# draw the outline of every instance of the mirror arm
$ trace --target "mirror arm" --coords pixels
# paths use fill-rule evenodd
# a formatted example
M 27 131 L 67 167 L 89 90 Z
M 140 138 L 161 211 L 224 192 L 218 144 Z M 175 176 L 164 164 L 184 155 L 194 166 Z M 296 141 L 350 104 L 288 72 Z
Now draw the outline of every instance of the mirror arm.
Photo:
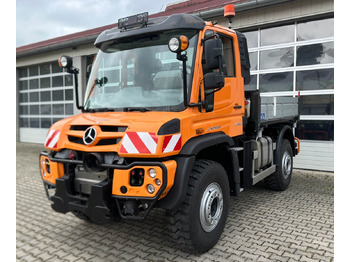
M 83 106 L 80 105 L 79 100 L 78 82 L 78 79 L 79 69 L 72 67 L 68 69 L 67 68 L 67 72 L 74 75 L 75 91 L 75 96 L 76 106 L 78 110 L 83 110 Z
M 184 54 L 178 53 L 177 54 L 177 59 L 181 61 L 182 61 L 183 72 L 183 91 L 184 103 L 185 107 L 199 107 L 199 111 L 200 109 L 201 111 L 202 103 L 188 103 L 187 84 L 187 71 L 186 67 L 187 57 L 187 53 L 185 52 Z

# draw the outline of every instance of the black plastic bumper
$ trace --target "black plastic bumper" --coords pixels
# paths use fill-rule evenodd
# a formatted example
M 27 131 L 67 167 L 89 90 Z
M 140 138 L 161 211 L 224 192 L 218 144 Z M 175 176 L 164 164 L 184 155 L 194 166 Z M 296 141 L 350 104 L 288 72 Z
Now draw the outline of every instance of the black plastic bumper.
M 162 162 L 147 162 L 142 161 L 138 162 L 134 162 L 128 165 L 108 164 L 102 164 L 102 167 L 108 169 L 130 169 L 136 166 L 157 166 L 161 167 L 163 174 L 163 184 L 156 195 L 152 198 L 117 196 L 112 195 L 113 175 L 109 176 L 105 180 L 91 186 L 91 195 L 82 195 L 76 192 L 74 188 L 74 175 L 65 173 L 63 177 L 56 179 L 56 185 L 51 184 L 44 180 L 45 189 L 49 200 L 53 201 L 52 207 L 56 212 L 65 213 L 72 211 L 77 211 L 86 215 L 92 222 L 99 223 L 110 223 L 118 218 L 135 219 L 144 219 L 153 208 L 164 191 L 167 184 L 167 170 L 165 166 Z M 123 215 L 122 208 L 123 210 L 122 204 L 128 200 L 134 200 L 146 202 L 148 207 L 141 215 Z M 50 161 L 55 162 L 62 163 L 66 165 L 73 164 L 83 164 L 83 161 L 54 158 L 45 152 L 41 153 L 50 159 Z M 48 191 L 51 188 L 55 188 L 55 194 L 51 197 Z M 69 168 L 66 168 L 66 173 Z
M 93 222 L 98 223 L 107 223 L 115 220 L 115 207 L 111 201 L 110 202 L 110 197 L 112 189 L 112 179 L 107 179 L 97 184 L 91 186 L 91 195 L 88 197 L 78 195 L 74 195 L 71 193 L 72 185 L 72 181 L 69 176 L 65 176 L 56 180 L 56 191 L 55 195 L 50 198 L 53 202 L 52 207 L 56 212 L 66 213 L 70 211 L 78 211 L 83 213 L 89 217 Z

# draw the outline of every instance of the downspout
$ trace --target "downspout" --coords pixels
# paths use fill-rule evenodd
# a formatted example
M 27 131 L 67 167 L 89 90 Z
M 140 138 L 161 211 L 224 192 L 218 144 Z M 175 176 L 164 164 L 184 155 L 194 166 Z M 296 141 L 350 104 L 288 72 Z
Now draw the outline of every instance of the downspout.
M 283 4 L 281 3 L 296 1 L 294 0 L 252 0 L 252 1 L 234 4 L 236 12 L 240 12 L 258 8 L 265 7 L 270 5 Z M 216 9 L 210 10 L 206 10 L 202 12 L 191 13 L 203 19 L 206 19 L 214 17 L 221 16 L 224 12 L 224 7 L 221 7 Z

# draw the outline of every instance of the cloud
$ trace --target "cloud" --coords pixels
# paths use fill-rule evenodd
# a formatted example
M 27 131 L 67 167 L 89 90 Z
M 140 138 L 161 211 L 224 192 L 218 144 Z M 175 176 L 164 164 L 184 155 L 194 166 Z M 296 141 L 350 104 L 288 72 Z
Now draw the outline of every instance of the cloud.
M 148 11 L 150 14 L 159 12 L 164 4 L 174 2 L 171 0 L 154 0 L 151 2 L 148 0 L 130 1 L 120 0 L 71 0 L 67 1 L 61 0 L 33 0 L 29 1 L 25 0 L 16 0 L 16 47 L 57 37 L 106 25 L 116 23 L 120 17 L 122 17 Z

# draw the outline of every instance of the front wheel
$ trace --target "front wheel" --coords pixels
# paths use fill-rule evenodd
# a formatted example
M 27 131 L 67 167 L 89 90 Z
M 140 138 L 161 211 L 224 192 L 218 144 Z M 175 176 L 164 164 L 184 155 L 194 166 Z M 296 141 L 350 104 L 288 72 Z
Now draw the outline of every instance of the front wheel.
M 210 160 L 197 160 L 192 170 L 185 200 L 181 205 L 174 209 L 167 212 L 169 219 L 170 230 L 173 238 L 185 249 L 192 251 L 206 252 L 214 246 L 219 240 L 224 228 L 228 214 L 229 202 L 230 195 L 229 184 L 225 169 L 218 163 Z

